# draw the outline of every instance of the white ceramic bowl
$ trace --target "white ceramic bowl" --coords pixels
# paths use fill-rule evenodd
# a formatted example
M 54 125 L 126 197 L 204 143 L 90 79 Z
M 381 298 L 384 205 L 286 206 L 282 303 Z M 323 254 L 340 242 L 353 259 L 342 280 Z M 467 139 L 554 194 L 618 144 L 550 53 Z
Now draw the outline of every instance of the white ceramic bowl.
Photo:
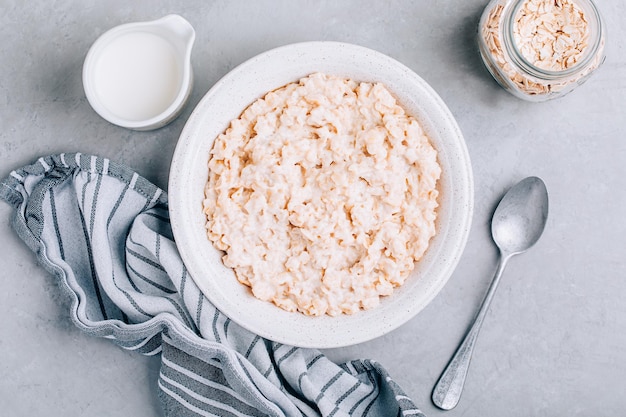
M 473 176 L 466 146 L 458 126 L 447 107 L 430 86 L 411 70 L 388 56 L 366 48 L 349 44 L 332 42 L 309 42 L 284 46 L 261 54 L 238 66 L 211 88 L 192 113 L 179 139 L 171 166 L 169 185 L 170 216 L 176 242 L 183 260 L 195 282 L 211 302 L 234 321 L 253 332 L 277 342 L 304 347 L 329 348 L 360 343 L 380 336 L 398 327 L 413 317 L 436 296 L 453 272 L 463 251 L 469 232 L 473 208 Z M 270 303 L 253 298 L 249 289 L 238 282 L 233 271 L 222 264 L 222 253 L 214 248 L 206 235 L 202 201 L 208 174 L 207 164 L 214 139 L 250 104 L 270 91 L 314 72 L 321 72 L 363 81 L 384 83 L 408 112 L 419 120 L 436 148 L 442 171 L 436 236 L 432 239 L 428 250 L 406 282 L 376 308 L 351 315 L 314 317 L 284 311 Z

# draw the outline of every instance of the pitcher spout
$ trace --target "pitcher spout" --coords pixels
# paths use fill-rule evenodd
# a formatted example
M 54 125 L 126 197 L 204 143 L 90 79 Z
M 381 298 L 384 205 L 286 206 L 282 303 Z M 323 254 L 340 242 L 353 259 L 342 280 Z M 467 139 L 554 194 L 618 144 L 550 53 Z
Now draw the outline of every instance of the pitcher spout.
M 159 26 L 169 34 L 170 40 L 178 49 L 185 52 L 185 55 L 189 55 L 195 40 L 195 30 L 189 22 L 181 16 L 176 14 L 170 14 L 153 22 L 154 24 Z
M 155 21 L 155 23 L 162 25 L 164 29 L 167 29 L 175 37 L 181 40 L 186 47 L 191 47 L 196 37 L 196 32 L 191 24 L 182 16 L 175 14 L 171 14 L 161 18 L 161 19 Z

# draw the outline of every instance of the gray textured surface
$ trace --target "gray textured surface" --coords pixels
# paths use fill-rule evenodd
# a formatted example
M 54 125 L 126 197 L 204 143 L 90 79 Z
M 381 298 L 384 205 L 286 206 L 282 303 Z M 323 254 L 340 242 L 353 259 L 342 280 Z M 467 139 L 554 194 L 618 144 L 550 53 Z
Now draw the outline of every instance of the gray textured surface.
M 385 2 L 335 1 L 132 1 L 1 1 L 0 21 L 0 176 L 45 154 L 72 151 L 98 154 L 129 165 L 158 185 L 166 189 L 169 162 L 186 117 L 208 88 L 238 63 L 272 47 L 303 40 L 336 40 L 357 43 L 390 55 L 415 70 L 443 97 L 464 132 L 474 167 L 476 207 L 471 235 L 459 267 L 439 296 L 418 316 L 393 333 L 365 344 L 326 352 L 335 360 L 369 357 L 380 361 L 429 416 L 555 416 L 622 416 L 626 407 L 626 302 L 626 221 L 623 214 L 626 203 L 626 28 L 626 5 L 618 0 L 598 1 L 608 27 L 607 62 L 587 83 L 563 99 L 541 104 L 522 102 L 500 89 L 482 66 L 474 40 L 477 22 L 486 1 Z M 51 278 L 34 263 L 34 258 L 9 228 L 9 206 L 0 204 L 0 271 L 0 402 L 3 416 L 160 416 L 156 395 L 157 361 L 119 349 L 107 341 L 85 337 L 68 322 L 67 305 Z M 82 92 L 81 65 L 88 48 L 102 32 L 120 23 L 157 18 L 172 12 L 181 14 L 196 27 L 197 38 L 192 60 L 197 80 L 189 106 L 176 122 L 159 131 L 139 133 L 112 126 L 93 113 Z M 488 224 L 494 206 L 506 188 L 527 175 L 537 175 L 545 180 L 551 196 L 550 218 L 543 238 L 532 250 L 510 262 L 477 343 L 464 395 L 457 409 L 443 413 L 430 403 L 431 390 L 474 315 L 495 269 L 496 249 L 490 239 Z

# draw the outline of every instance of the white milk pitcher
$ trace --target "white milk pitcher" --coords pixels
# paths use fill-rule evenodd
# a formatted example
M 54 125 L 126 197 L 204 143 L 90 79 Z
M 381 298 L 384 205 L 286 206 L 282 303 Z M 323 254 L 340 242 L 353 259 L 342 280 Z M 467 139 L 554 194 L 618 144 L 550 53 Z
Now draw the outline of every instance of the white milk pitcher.
M 179 15 L 168 15 L 158 20 L 125 24 L 112 28 L 97 39 L 88 52 L 83 67 L 83 83 L 87 99 L 96 112 L 111 123 L 134 130 L 150 130 L 162 127 L 175 119 L 183 108 L 191 92 L 193 81 L 191 62 L 191 52 L 195 38 L 195 31 L 189 22 Z

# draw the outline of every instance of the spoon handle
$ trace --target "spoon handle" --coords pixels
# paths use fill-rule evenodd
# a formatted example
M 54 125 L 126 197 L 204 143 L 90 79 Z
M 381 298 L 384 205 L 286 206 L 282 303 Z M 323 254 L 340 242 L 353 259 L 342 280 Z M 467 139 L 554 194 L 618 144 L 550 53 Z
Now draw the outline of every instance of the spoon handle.
M 441 409 L 446 410 L 451 410 L 457 405 L 461 395 L 469 367 L 473 349 L 482 324 L 503 272 L 510 255 L 500 257 L 496 272 L 486 295 L 470 329 L 447 366 L 434 388 L 432 396 L 432 400 L 435 405 Z

